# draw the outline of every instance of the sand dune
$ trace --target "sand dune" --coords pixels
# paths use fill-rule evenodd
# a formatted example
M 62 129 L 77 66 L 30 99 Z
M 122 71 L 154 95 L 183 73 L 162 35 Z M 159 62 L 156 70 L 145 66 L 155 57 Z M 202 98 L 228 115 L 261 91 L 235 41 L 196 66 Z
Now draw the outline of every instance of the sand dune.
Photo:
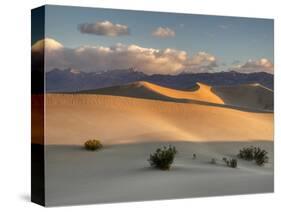
M 146 82 L 139 82 L 141 86 L 145 86 L 146 87 L 152 91 L 156 92 L 168 97 L 178 99 L 187 99 L 201 101 L 213 103 L 222 104 L 224 103 L 224 101 L 212 92 L 211 89 L 213 87 L 204 84 L 202 83 L 197 83 L 197 87 L 199 88 L 193 91 L 183 91 L 169 88 Z
M 257 83 L 253 84 L 249 84 L 236 86 L 220 86 L 214 87 L 210 90 L 213 92 L 221 98 L 222 98 L 225 104 L 230 105 L 238 106 L 242 107 L 259 109 L 264 110 L 273 110 L 273 91 Z
M 82 93 L 102 94 L 106 95 L 110 95 L 123 96 L 141 98 L 150 99 L 154 99 L 170 101 L 185 100 L 191 100 L 207 102 L 211 103 L 224 104 L 223 100 L 211 91 L 211 86 L 206 85 L 202 83 L 198 83 L 195 87 L 187 91 L 179 90 L 166 87 L 143 81 L 139 81 L 125 85 L 115 86 L 95 90 L 83 91 Z
M 242 109 L 262 110 L 267 111 L 273 111 L 273 91 L 269 89 L 258 84 L 252 84 L 229 86 L 209 86 L 203 83 L 199 83 L 194 87 L 188 90 L 178 90 L 166 87 L 143 81 L 141 81 L 123 85 L 110 87 L 94 90 L 83 91 L 80 93 L 85 93 L 121 96 L 168 101 L 179 102 L 187 102 L 208 103 L 224 105 L 238 107 Z
M 80 93 L 102 94 L 106 95 L 123 96 L 140 98 L 149 99 L 155 99 L 168 101 L 187 102 L 182 100 L 190 100 L 206 102 L 210 103 L 223 104 L 223 100 L 211 91 L 211 86 L 206 85 L 202 83 L 197 83 L 196 86 L 186 91 L 174 89 L 158 85 L 149 82 L 141 81 L 136 82 L 125 85 L 115 86 L 104 88 L 94 90 L 83 91 Z
M 84 94 L 46 94 L 46 144 L 77 144 L 81 145 L 86 139 L 93 138 L 98 138 L 105 144 L 134 143 L 157 141 L 231 141 L 273 140 L 273 113 L 259 113 L 249 112 L 228 108 L 188 103 L 181 103 L 125 97 L 104 95 Z
M 72 204 L 112 202 L 209 196 L 268 192 L 272 192 L 274 187 L 273 174 L 273 113 L 267 112 L 252 112 L 231 108 L 223 104 L 211 88 L 202 86 L 194 92 L 178 91 L 140 82 L 126 89 L 122 86 L 120 91 L 136 95 L 148 95 L 153 99 L 118 96 L 121 93 L 115 95 L 89 94 L 46 94 L 46 110 L 45 145 L 46 170 L 45 184 L 47 189 L 45 195 L 48 206 Z M 253 145 L 266 149 L 269 153 L 269 163 L 263 167 L 259 167 L 252 162 L 238 159 L 238 169 L 228 168 L 222 161 L 222 157 L 234 158 L 241 147 Z M 172 144 L 179 150 L 174 163 L 170 171 L 165 172 L 153 169 L 149 166 L 147 159 L 152 152 L 163 144 Z M 81 147 L 86 139 L 96 138 L 102 141 L 104 148 L 96 152 L 87 151 Z M 190 101 L 182 102 L 170 101 L 179 98 L 206 99 L 211 102 L 201 104 Z M 217 164 L 209 164 L 212 158 L 217 160 Z M 193 152 L 197 154 L 197 160 L 192 159 Z M 222 92 L 217 94 L 221 96 L 228 94 Z M 40 103 L 34 101 L 35 106 Z M 239 98 L 233 94 L 233 98 Z

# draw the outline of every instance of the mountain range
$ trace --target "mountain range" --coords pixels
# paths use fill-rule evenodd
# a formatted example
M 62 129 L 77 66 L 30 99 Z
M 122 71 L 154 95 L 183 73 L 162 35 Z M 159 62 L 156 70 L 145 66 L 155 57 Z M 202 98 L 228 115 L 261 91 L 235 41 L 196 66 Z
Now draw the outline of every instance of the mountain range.
M 62 70 L 58 69 L 54 69 L 46 73 L 46 92 L 73 92 L 96 89 L 125 84 L 137 81 L 144 81 L 154 83 L 159 85 L 177 89 L 186 89 L 196 85 L 197 82 L 201 82 L 213 86 L 237 85 L 244 84 L 258 83 L 270 89 L 273 89 L 273 75 L 265 72 L 243 73 L 232 71 L 208 73 L 183 73 L 176 75 L 161 75 L 159 74 L 149 75 L 131 68 L 127 69 L 122 69 L 88 73 L 71 69 L 66 69 Z

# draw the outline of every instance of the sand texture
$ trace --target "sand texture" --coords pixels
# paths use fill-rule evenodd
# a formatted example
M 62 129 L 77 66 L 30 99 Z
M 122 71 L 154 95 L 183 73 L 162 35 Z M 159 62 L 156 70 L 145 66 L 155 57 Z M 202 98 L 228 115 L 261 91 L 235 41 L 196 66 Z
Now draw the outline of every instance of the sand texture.
M 259 85 L 244 85 L 240 87 L 212 87 L 199 83 L 193 90 L 183 91 L 167 88 L 145 82 L 137 82 L 132 84 L 108 88 L 82 93 L 46 94 L 45 116 L 46 202 L 47 206 L 130 201 L 226 195 L 273 192 L 274 183 L 273 138 L 273 92 Z M 236 158 L 239 151 L 242 147 L 252 145 L 266 149 L 269 154 L 269 163 L 262 167 L 257 166 L 253 161 L 244 161 L 238 158 L 238 168 L 228 168 L 222 160 L 223 157 Z M 151 168 L 147 160 L 150 154 L 159 147 L 168 144 L 174 145 L 178 151 L 174 163 L 170 171 L 162 171 Z M 101 150 L 92 152 L 84 149 L 82 144 L 89 139 L 99 139 L 105 147 Z M 41 119 L 34 117 L 34 126 Z M 36 95 L 33 107 L 37 108 Z M 211 164 L 212 157 L 216 160 L 216 164 Z M 197 159 L 191 159 L 195 152 Z
M 136 201 L 163 199 L 195 197 L 244 194 L 273 192 L 274 181 L 273 180 L 273 143 L 269 142 L 241 143 L 237 142 L 217 143 L 195 143 L 185 142 L 181 143 L 173 142 L 179 152 L 170 171 L 163 171 L 150 168 L 147 159 L 152 151 L 164 143 L 132 144 L 109 146 L 97 152 L 90 152 L 76 146 L 47 146 L 46 149 L 46 201 L 48 206 L 113 202 Z M 262 147 L 269 151 L 271 160 L 265 167 L 259 167 L 252 162 L 238 160 L 238 168 L 234 169 L 228 167 L 221 161 L 222 157 L 233 157 L 242 146 L 257 145 Z M 217 164 L 210 164 L 211 158 L 217 158 Z M 193 161 L 192 156 L 193 152 L 197 154 L 197 159 Z
M 167 141 L 171 140 L 180 141 L 238 141 L 273 140 L 273 113 L 250 112 L 223 107 L 190 103 L 182 103 L 115 96 L 87 94 L 47 94 L 46 99 L 46 125 L 47 137 L 46 144 L 77 144 L 81 145 L 86 139 L 93 138 L 98 138 L 106 144 L 134 143 L 156 141 Z

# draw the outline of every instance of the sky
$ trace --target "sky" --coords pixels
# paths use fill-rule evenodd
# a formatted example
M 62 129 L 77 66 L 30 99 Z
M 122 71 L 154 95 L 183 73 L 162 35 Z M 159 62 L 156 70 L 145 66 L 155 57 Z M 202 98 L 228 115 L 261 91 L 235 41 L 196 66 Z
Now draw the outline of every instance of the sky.
M 233 70 L 244 72 L 266 71 L 273 74 L 274 52 L 273 27 L 273 19 L 262 19 L 231 17 L 168 13 L 88 8 L 80 7 L 46 6 L 45 17 L 45 38 L 49 39 L 49 44 L 45 45 L 47 49 L 47 65 L 48 69 L 68 67 L 87 72 L 118 68 L 134 67 L 148 74 L 160 73 L 167 74 L 177 74 L 183 72 L 209 72 Z M 34 36 L 33 45 L 41 38 Z

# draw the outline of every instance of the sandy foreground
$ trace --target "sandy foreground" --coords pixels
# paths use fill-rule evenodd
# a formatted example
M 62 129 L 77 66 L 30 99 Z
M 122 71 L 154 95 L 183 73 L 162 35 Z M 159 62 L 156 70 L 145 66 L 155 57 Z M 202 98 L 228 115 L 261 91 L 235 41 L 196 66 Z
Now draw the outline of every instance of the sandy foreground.
M 150 153 L 164 143 L 131 144 L 108 146 L 97 152 L 86 151 L 79 146 L 51 145 L 46 146 L 46 201 L 48 206 L 113 202 L 135 201 L 178 198 L 212 196 L 256 193 L 273 192 L 274 181 L 273 178 L 273 142 L 226 142 L 210 143 L 171 142 L 179 151 L 174 164 L 170 171 L 155 170 L 149 167 L 147 160 Z M 252 162 L 238 160 L 238 169 L 226 167 L 221 160 L 224 157 L 233 157 L 242 146 L 256 145 L 266 149 L 269 153 L 270 161 L 265 167 L 259 167 Z M 211 158 L 217 158 L 217 164 L 210 164 Z M 197 159 L 193 161 L 192 156 L 193 152 L 197 154 Z
M 230 108 L 223 105 L 201 104 L 189 102 L 174 102 L 130 97 L 95 94 L 46 94 L 46 135 L 45 139 L 46 167 L 46 202 L 48 206 L 95 203 L 134 201 L 194 197 L 273 192 L 274 181 L 273 160 L 273 112 L 256 112 Z M 238 169 L 233 169 L 225 166 L 221 157 L 235 157 L 241 147 L 255 145 L 266 149 L 269 153 L 270 161 L 263 167 L 259 167 L 252 162 L 238 160 Z M 150 168 L 148 161 L 149 154 L 165 143 L 175 145 L 179 152 L 171 171 L 161 171 Z M 101 140 L 105 148 L 96 152 L 86 151 L 83 147 L 85 140 L 94 138 Z M 212 158 L 217 159 L 217 164 L 210 164 Z M 197 160 L 192 159 L 193 152 L 197 155 Z M 169 93 L 165 90 L 166 94 L 173 95 L 175 93 Z

